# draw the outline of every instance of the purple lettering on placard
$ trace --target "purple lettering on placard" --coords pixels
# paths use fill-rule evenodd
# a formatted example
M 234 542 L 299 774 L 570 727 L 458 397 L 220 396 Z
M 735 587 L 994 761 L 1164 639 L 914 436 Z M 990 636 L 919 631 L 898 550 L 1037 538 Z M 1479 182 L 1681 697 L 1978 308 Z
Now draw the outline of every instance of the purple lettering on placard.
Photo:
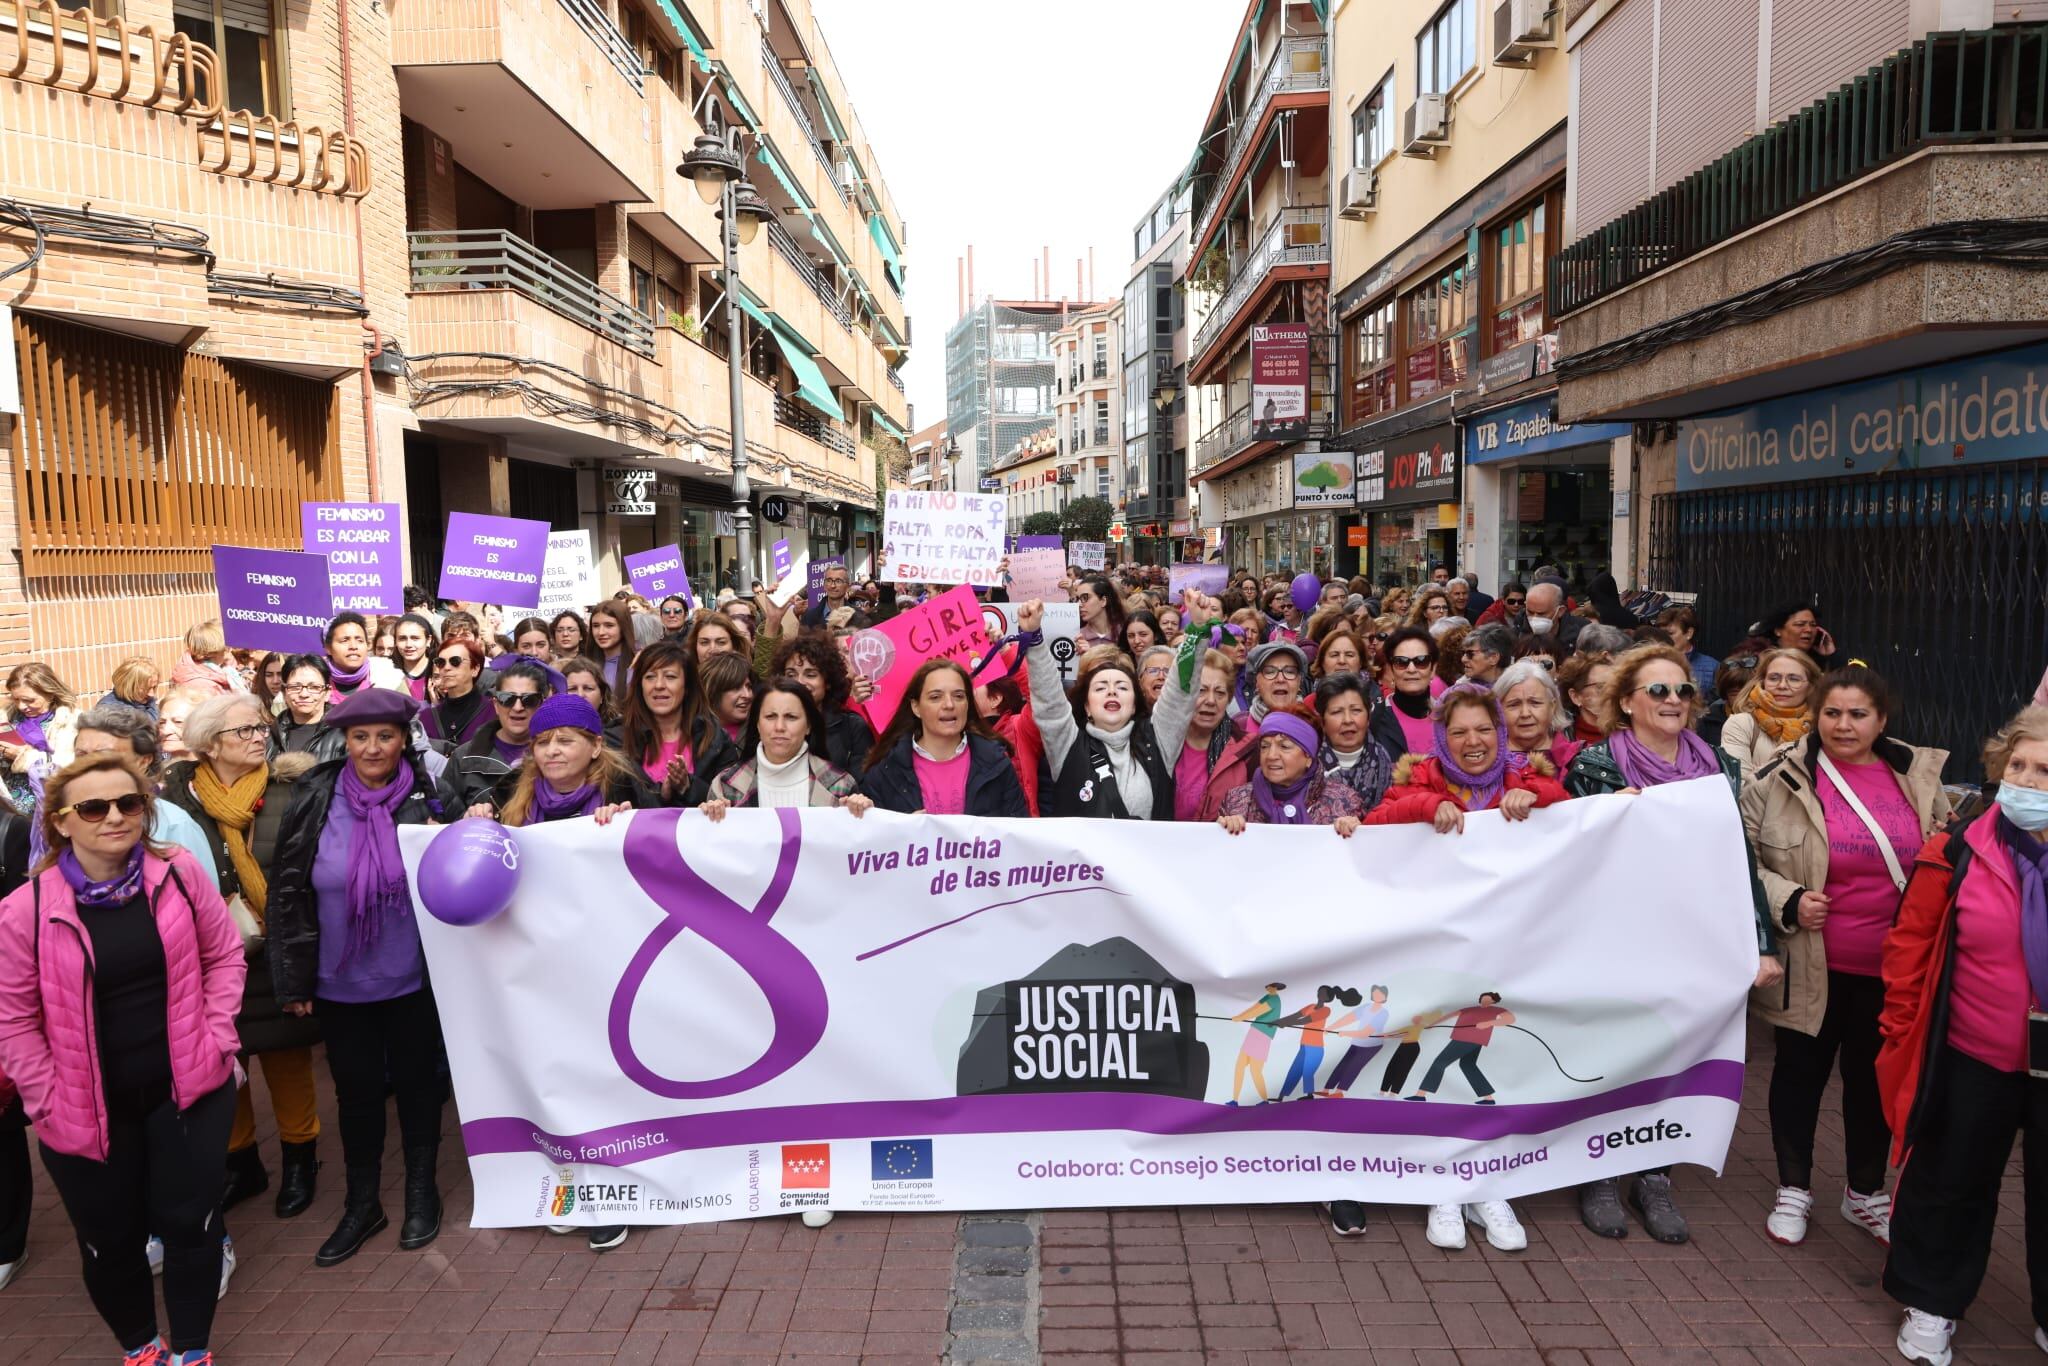
M 328 559 L 321 555 L 270 549 L 213 545 L 212 552 L 222 627 L 230 647 L 291 652 L 320 652 L 325 629 L 334 612 Z
M 682 597 L 687 605 L 693 609 L 696 605 L 679 545 L 671 544 L 648 551 L 626 556 L 624 562 L 631 588 L 657 604 L 662 598 L 673 595 Z
M 540 600 L 550 526 L 544 521 L 455 512 L 449 515 L 438 594 L 446 600 L 491 603 L 511 608 L 534 609 Z
M 845 558 L 842 554 L 819 559 L 814 557 L 807 563 L 806 608 L 815 607 L 824 598 L 823 581 L 826 570 L 833 566 L 845 567 Z
M 394 503 L 304 502 L 301 509 L 304 552 L 323 556 L 328 560 L 333 612 L 352 611 L 377 614 L 395 614 L 403 611 L 403 571 L 401 561 L 402 506 Z

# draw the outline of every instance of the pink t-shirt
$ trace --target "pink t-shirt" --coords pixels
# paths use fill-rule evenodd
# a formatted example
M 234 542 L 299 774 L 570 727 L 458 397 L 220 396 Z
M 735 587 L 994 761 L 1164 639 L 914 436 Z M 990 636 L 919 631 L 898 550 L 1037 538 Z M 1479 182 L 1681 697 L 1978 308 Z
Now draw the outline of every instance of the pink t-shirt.
M 1883 940 L 1895 916 L 1900 897 L 1875 840 L 1823 769 L 1816 776 L 1816 790 L 1825 818 L 1828 846 L 1828 877 L 1823 891 L 1830 901 L 1830 914 L 1822 931 L 1829 970 L 1874 977 L 1880 975 Z M 1835 765 L 1885 833 L 1902 870 L 1910 869 L 1922 841 L 1917 815 L 1889 765 L 1878 759 L 1867 763 Z
M 665 781 L 670 764 L 680 753 L 687 768 L 693 770 L 693 755 L 683 748 L 680 738 L 661 743 L 656 750 L 654 758 L 642 766 L 649 778 L 658 783 Z
M 1433 722 L 1429 717 L 1413 718 L 1396 706 L 1394 712 L 1404 735 L 1408 752 L 1425 755 L 1433 753 L 1435 743 Z
M 1184 746 L 1175 768 L 1175 807 L 1174 818 L 1178 821 L 1195 821 L 1198 817 L 1210 774 L 1206 744 L 1200 745 L 1189 743 Z
M 1975 872 L 1966 874 L 1958 898 L 1948 1044 L 1981 1062 L 2004 1071 L 2021 1071 L 2026 1067 L 2027 1011 L 2033 995 L 2023 955 L 2018 878 L 2010 855 L 1996 835 L 1994 820 L 1978 820 L 1967 836 L 1975 854 Z
M 913 752 L 913 762 L 924 800 L 924 812 L 936 815 L 964 815 L 970 764 L 968 746 L 964 743 L 952 758 L 941 761 L 930 758 L 921 752 Z

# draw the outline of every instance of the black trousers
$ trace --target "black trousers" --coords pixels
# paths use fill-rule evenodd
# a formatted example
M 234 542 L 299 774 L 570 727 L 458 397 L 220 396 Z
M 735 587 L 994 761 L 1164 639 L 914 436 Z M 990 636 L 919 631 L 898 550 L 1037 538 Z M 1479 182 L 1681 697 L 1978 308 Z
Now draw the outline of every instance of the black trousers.
M 1384 1072 L 1380 1089 L 1382 1093 L 1398 1093 L 1404 1087 L 1414 1063 L 1419 1057 L 1421 1050 L 1419 1043 L 1402 1042 L 1395 1049 Z
M 408 1148 L 438 1143 L 446 1087 L 439 1067 L 442 1051 L 439 1020 L 431 987 L 386 1001 L 347 1004 L 319 998 L 315 1003 L 336 1093 L 344 1161 L 350 1168 L 379 1164 L 385 1144 L 387 1079 L 395 1093 L 402 1144 Z
M 172 1351 L 206 1349 L 218 1298 L 222 1258 L 222 1228 L 218 1207 L 225 1179 L 225 1156 L 236 1103 L 236 1087 L 230 1081 L 180 1113 L 164 1087 L 147 1099 L 110 1097 L 107 1161 L 59 1153 L 39 1143 L 42 1159 L 76 1231 L 89 1298 L 126 1352 L 142 1347 L 158 1335 L 155 1295 L 145 1242 L 153 1232 L 164 1242 L 163 1291 Z
M 1775 1059 L 1769 1094 L 1769 1110 L 1780 1185 L 1811 1191 L 1816 1128 L 1825 1088 L 1839 1058 L 1849 1189 L 1865 1195 L 1883 1190 L 1891 1135 L 1885 1120 L 1875 1074 L 1875 1062 L 1881 1041 L 1878 1024 L 1885 994 L 1881 978 L 1828 971 L 1827 1008 L 1817 1036 L 1781 1027 L 1775 1030 Z
M 1952 1319 L 1962 1317 L 1976 1297 L 1988 1265 L 2001 1183 L 2017 1133 L 2022 1134 L 2026 1259 L 2035 1325 L 2048 1328 L 2048 1081 L 1996 1069 L 1944 1044 L 1932 1093 L 1924 1100 L 1922 1129 L 1898 1178 L 1891 1223 L 1892 1244 L 1883 1279 L 1886 1292 L 1906 1306 Z
M 25 1252 L 33 1192 L 33 1180 L 24 1109 L 18 1098 L 0 1110 L 0 1265 L 18 1261 Z

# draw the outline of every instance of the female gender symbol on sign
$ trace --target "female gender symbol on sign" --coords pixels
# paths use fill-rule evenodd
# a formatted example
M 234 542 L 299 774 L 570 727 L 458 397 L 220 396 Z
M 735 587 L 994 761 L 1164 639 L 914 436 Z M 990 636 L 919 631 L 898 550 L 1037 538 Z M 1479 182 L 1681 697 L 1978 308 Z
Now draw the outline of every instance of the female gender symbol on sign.
M 656 1094 L 677 1100 L 732 1095 L 766 1083 L 799 1063 L 821 1040 L 830 1010 L 821 976 L 798 949 L 769 925 L 790 888 L 802 839 L 796 810 L 777 810 L 782 838 L 773 877 L 752 911 L 710 885 L 685 859 L 676 843 L 681 810 L 642 811 L 632 816 L 624 841 L 624 862 L 638 885 L 661 908 L 664 918 L 635 952 L 610 1002 L 607 1034 L 614 1058 L 628 1079 Z M 632 1044 L 630 1016 L 655 959 L 687 929 L 732 959 L 762 990 L 772 1013 L 773 1031 L 766 1051 L 752 1064 L 721 1077 L 686 1082 L 660 1075 L 641 1060 Z

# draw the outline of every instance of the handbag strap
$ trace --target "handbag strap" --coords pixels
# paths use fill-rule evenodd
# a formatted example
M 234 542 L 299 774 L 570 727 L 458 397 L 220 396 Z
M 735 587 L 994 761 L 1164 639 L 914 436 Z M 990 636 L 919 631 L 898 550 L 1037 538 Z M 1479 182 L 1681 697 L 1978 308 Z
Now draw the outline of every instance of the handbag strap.
M 1907 884 L 1907 879 L 1890 839 L 1825 752 L 1818 754 L 1819 765 L 1839 794 L 1873 837 L 1883 858 L 1896 890 L 1903 892 Z

